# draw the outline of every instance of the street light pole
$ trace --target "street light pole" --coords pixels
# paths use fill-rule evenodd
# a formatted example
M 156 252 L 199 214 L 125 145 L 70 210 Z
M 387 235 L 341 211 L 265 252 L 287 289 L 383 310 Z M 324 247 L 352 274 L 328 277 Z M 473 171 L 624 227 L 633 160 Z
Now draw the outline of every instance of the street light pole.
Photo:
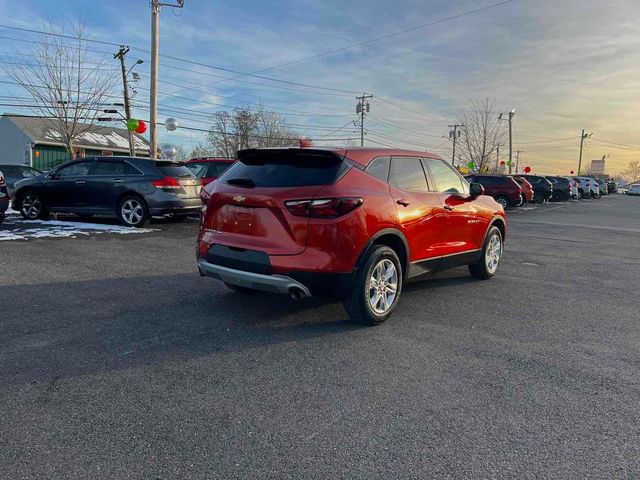
M 157 96 L 158 72 L 158 53 L 159 31 L 159 21 L 160 5 L 159 0 L 151 0 L 151 8 L 152 12 L 151 19 L 151 57 L 150 80 L 150 159 L 155 159 L 157 156 Z
M 509 174 L 513 173 L 512 172 L 512 120 L 515 113 L 515 109 L 509 112 Z

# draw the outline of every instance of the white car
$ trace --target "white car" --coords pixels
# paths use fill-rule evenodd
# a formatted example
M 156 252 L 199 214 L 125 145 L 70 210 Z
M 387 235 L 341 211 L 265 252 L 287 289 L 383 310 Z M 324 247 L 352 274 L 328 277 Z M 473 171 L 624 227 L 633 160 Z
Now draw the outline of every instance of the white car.
M 640 195 L 640 184 L 634 184 L 628 187 L 627 195 Z
M 589 191 L 589 198 L 600 198 L 601 194 L 600 193 L 600 188 L 597 181 L 595 179 L 588 177 L 577 177 L 580 183 L 580 187 L 583 188 L 583 191 Z

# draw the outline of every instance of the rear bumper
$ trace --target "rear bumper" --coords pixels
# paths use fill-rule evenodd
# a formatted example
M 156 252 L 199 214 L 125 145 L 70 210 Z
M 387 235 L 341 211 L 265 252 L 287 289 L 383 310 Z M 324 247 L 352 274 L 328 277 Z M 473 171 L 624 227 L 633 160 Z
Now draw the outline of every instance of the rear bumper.
M 215 278 L 229 284 L 273 293 L 288 294 L 299 297 L 306 297 L 311 296 L 311 292 L 306 286 L 290 277 L 282 275 L 268 275 L 244 271 L 216 265 L 201 259 L 198 262 L 198 267 L 201 275 Z
M 155 199 L 148 200 L 148 207 L 151 215 L 178 214 L 197 214 L 201 211 L 202 204 L 201 199 L 197 198 L 175 199 L 159 201 Z

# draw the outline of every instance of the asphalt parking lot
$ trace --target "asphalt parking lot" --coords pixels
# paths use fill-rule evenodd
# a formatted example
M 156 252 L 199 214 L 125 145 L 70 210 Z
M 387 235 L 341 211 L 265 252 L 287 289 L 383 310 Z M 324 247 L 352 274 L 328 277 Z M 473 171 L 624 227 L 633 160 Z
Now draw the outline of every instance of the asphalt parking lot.
M 147 232 L 129 235 L 92 231 L 53 237 L 44 235 L 0 242 L 0 478 L 212 479 L 249 478 L 638 478 L 640 466 L 640 198 L 617 195 L 595 200 L 526 207 L 509 211 L 510 229 L 501 270 L 492 281 L 474 281 L 463 267 L 407 286 L 395 315 L 380 327 L 368 328 L 349 322 L 340 304 L 316 300 L 298 302 L 265 294 L 239 297 L 214 280 L 198 277 L 193 253 L 197 223 L 153 222 Z M 24 230 L 39 228 L 14 218 L 0 228 L 23 236 Z

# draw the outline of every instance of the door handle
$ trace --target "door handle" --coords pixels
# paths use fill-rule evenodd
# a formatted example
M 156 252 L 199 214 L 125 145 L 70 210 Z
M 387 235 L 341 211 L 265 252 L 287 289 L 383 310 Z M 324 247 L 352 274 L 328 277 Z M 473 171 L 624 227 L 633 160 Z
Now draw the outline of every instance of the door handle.
M 402 206 L 406 207 L 411 203 L 403 199 L 399 199 L 401 200 L 397 200 L 396 203 Z
M 119 179 L 114 179 L 114 183 L 122 183 L 123 180 L 118 178 Z
M 86 181 L 84 180 L 76 180 L 75 183 L 77 185 L 82 185 L 86 184 Z
M 444 207 L 443 208 L 448 211 L 453 211 L 454 209 L 454 207 L 450 205 L 444 205 Z

